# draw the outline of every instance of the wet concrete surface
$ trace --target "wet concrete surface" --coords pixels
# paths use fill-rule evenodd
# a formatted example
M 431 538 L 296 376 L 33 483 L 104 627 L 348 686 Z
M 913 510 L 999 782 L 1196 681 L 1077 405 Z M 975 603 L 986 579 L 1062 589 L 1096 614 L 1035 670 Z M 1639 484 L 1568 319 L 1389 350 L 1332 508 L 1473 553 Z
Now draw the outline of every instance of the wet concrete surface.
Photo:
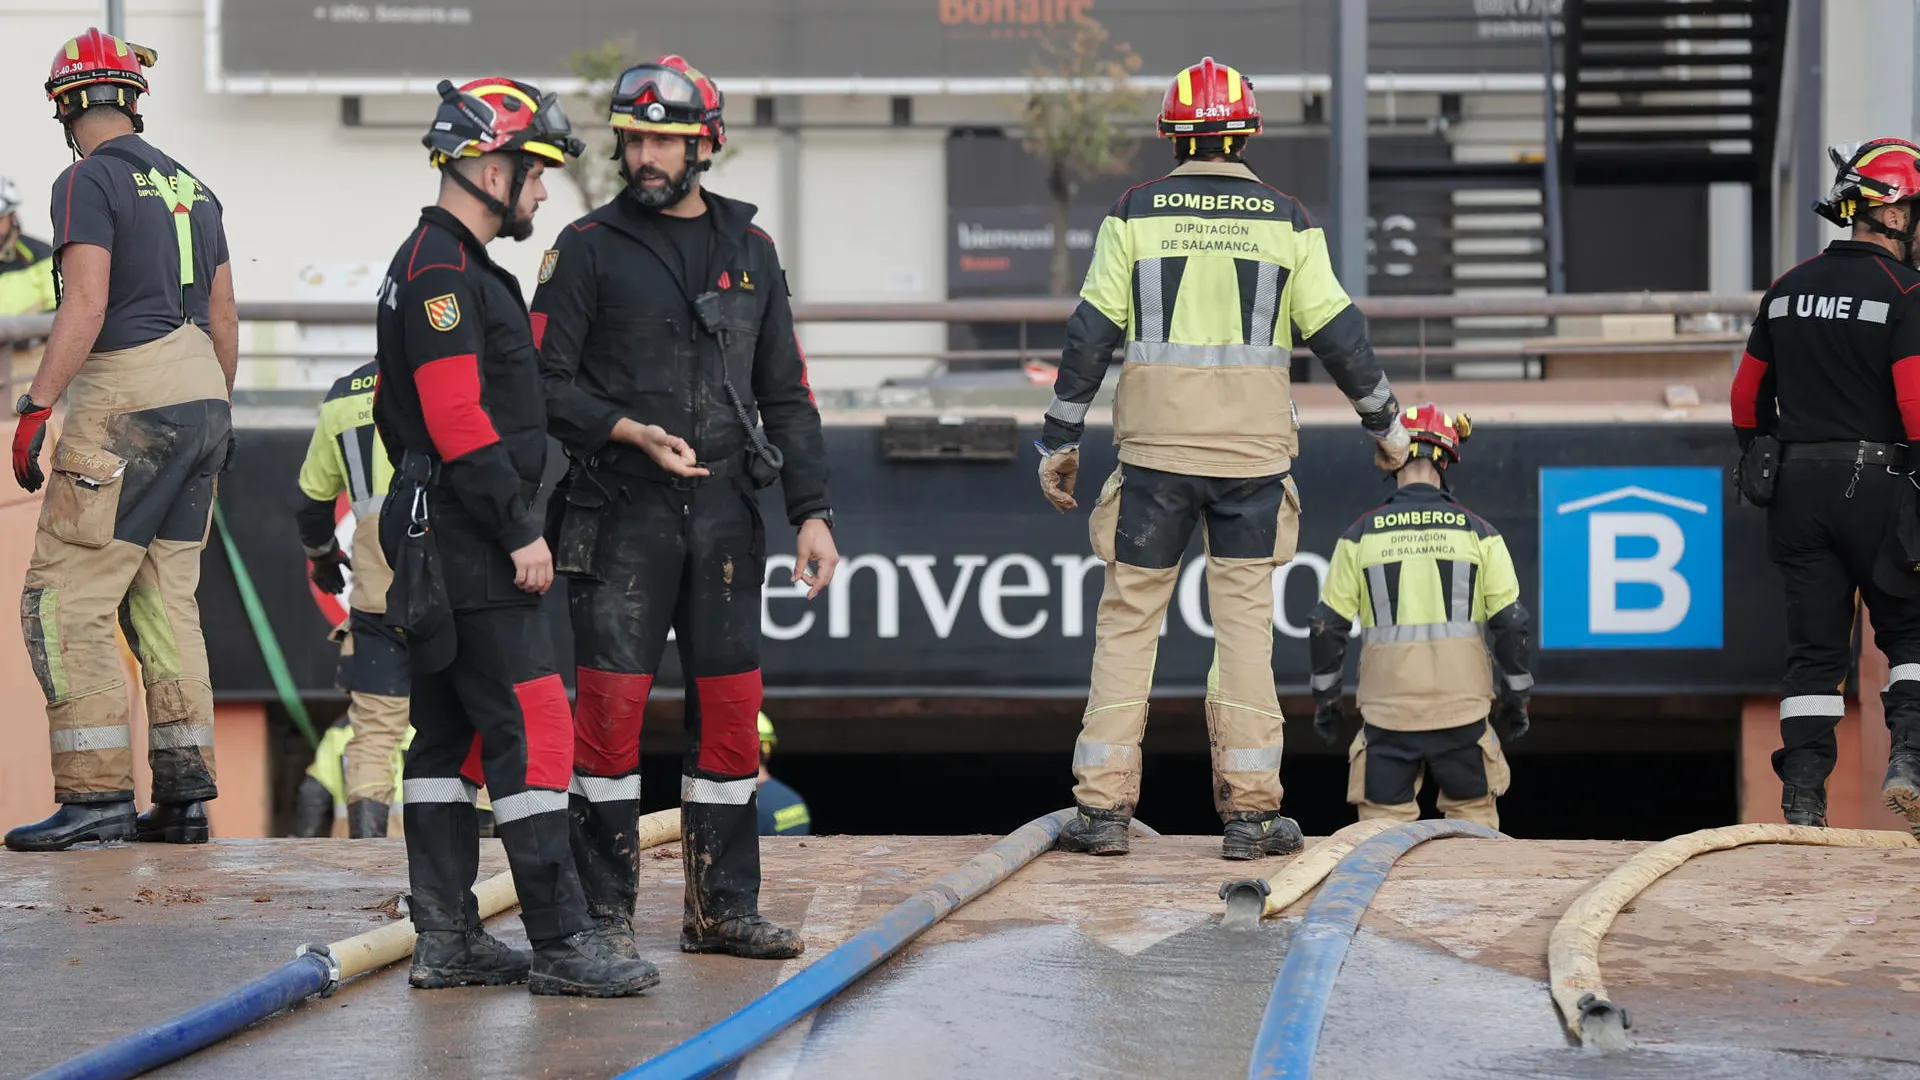
M 1812 1078 L 1920 1077 L 1920 920 L 1910 899 L 1920 878 L 1920 853 L 1757 847 L 1699 859 L 1649 890 L 1619 919 L 1601 959 L 1614 1000 L 1633 1010 L 1638 1050 L 1589 1058 L 1567 1043 L 1546 992 L 1545 937 L 1566 903 L 1637 844 L 1445 840 L 1410 852 L 1381 891 L 1338 980 L 1316 1064 L 1319 1078 L 1433 1077 Z M 1250 934 L 1219 930 L 1218 883 L 1249 868 L 1217 859 L 1217 838 L 1138 839 L 1125 860 L 1046 855 L 733 1070 L 740 1078 L 1239 1077 L 1302 902 Z M 663 983 L 643 998 L 609 1002 L 532 998 L 521 987 L 412 992 L 400 966 L 353 982 L 154 1075 L 169 1077 L 608 1077 L 737 1010 L 933 878 L 979 852 L 991 838 L 822 837 L 767 841 L 763 909 L 773 919 L 806 927 L 810 953 L 785 964 L 686 956 L 676 950 L 681 883 L 678 847 L 658 849 L 642 868 L 638 938 L 643 953 L 662 965 Z M 0 854 L 0 1077 L 23 1076 L 117 1035 L 165 1018 L 285 962 L 300 942 L 335 940 L 385 923 L 406 876 L 400 841 L 221 841 L 204 847 L 124 846 L 54 855 Z M 489 924 L 505 941 L 525 943 L 517 918 Z M 505 867 L 497 846 L 488 842 L 484 873 Z

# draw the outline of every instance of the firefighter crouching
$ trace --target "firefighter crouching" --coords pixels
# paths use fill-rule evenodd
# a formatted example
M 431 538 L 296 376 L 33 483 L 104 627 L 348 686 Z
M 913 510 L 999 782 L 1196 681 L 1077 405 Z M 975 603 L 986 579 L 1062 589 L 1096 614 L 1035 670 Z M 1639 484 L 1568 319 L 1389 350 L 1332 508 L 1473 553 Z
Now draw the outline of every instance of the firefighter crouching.
M 788 520 L 799 529 L 793 579 L 825 589 L 836 565 L 821 424 L 793 327 L 784 275 L 771 239 L 752 224 L 755 207 L 705 191 L 700 178 L 725 140 L 722 95 L 713 82 L 675 55 L 623 72 L 613 90 L 611 121 L 626 187 L 609 202 L 564 229 L 544 261 L 532 307 L 552 432 L 565 446 L 573 467 L 554 503 L 557 570 L 567 576 L 577 667 L 572 837 L 588 902 L 600 926 L 629 953 L 638 866 L 639 742 L 645 704 L 672 628 L 687 685 L 681 797 L 685 885 L 681 949 L 756 958 L 788 958 L 804 949 L 799 934 L 761 917 L 756 793 L 762 687 L 759 646 L 767 534 L 754 492 L 780 481 Z
M 1743 452 L 1738 485 L 1750 502 L 1766 507 L 1770 555 L 1784 577 L 1788 652 L 1780 714 L 1782 746 L 1771 759 L 1783 785 L 1782 810 L 1788 824 L 1826 825 L 1827 780 L 1837 760 L 1836 726 L 1846 710 L 1841 688 L 1852 665 L 1852 632 L 1859 600 L 1871 615 L 1875 645 L 1886 654 L 1891 676 L 1881 695 L 1892 744 L 1882 797 L 1920 833 L 1920 565 L 1920 510 L 1916 509 L 1914 444 L 1920 443 L 1920 284 L 1915 237 L 1920 207 L 1920 146 L 1895 138 L 1830 150 L 1838 174 L 1818 214 L 1853 233 L 1784 274 L 1763 296 L 1731 394 L 1732 419 Z
M 1355 615 L 1360 619 L 1362 645 L 1357 703 L 1365 724 L 1351 745 L 1348 801 L 1358 807 L 1360 819 L 1416 820 L 1423 775 L 1430 775 L 1439 788 L 1437 807 L 1447 816 L 1498 828 L 1497 798 L 1508 789 L 1510 773 L 1488 712 L 1494 705 L 1511 741 L 1524 735 L 1529 725 L 1529 614 L 1519 600 L 1519 585 L 1509 552 L 1499 532 L 1452 497 L 1445 479 L 1471 429 L 1470 420 L 1425 404 L 1407 412 L 1404 423 L 1412 442 L 1410 460 L 1396 473 L 1398 491 L 1355 522 L 1337 542 L 1320 601 L 1310 620 L 1310 648 L 1316 731 L 1331 744 L 1338 737 L 1344 661 Z M 1497 686 L 1484 638 L 1493 632 L 1492 662 L 1498 669 Z
M 381 543 L 394 574 L 385 619 L 407 638 L 414 738 L 406 757 L 403 813 L 416 941 L 409 982 L 420 988 L 527 982 L 532 993 L 622 997 L 641 992 L 659 979 L 653 966 L 617 956 L 593 929 L 568 845 L 567 801 L 573 740 L 567 698 L 538 607 L 552 580 L 552 563 L 532 508 L 546 454 L 545 415 L 531 330 L 517 280 L 488 257 L 487 245 L 497 234 L 524 240 L 545 190 L 541 173 L 582 150 L 556 100 L 531 86 L 502 79 L 481 79 L 457 89 L 443 80 L 440 106 L 424 142 L 442 176 L 437 205 L 428 207 L 391 262 L 377 308 L 378 432 L 396 473 L 381 512 Z M 475 793 L 483 778 L 491 790 L 497 833 L 503 842 L 532 950 L 531 959 L 492 938 L 482 927 L 472 892 L 480 855 Z
M 1240 159 L 1247 140 L 1262 129 L 1251 86 L 1237 71 L 1208 59 L 1180 73 L 1165 95 L 1158 131 L 1173 142 L 1178 168 L 1121 196 L 1102 225 L 1079 305 L 1073 316 L 1039 450 L 1042 492 L 1061 512 L 1072 509 L 1084 420 L 1115 348 L 1125 348 L 1113 419 L 1121 466 L 1105 481 L 1090 520 L 1091 547 L 1106 565 L 1088 704 L 1073 759 L 1078 816 L 1061 834 L 1064 850 L 1111 856 L 1128 851 L 1127 827 L 1139 797 L 1141 752 L 1159 632 L 1193 529 L 1205 521 L 1207 583 L 1219 660 L 1205 704 L 1213 755 L 1215 804 L 1225 823 L 1224 858 L 1245 859 L 1294 851 L 1302 845 L 1298 826 L 1280 813 L 1283 723 L 1272 676 L 1272 572 L 1295 555 L 1300 499 L 1289 469 L 1298 447 L 1289 380 L 1293 335 L 1297 331 L 1333 377 L 1377 442 L 1376 459 L 1389 470 L 1405 461 L 1407 444 L 1394 396 L 1369 347 L 1365 320 L 1333 276 L 1324 235 L 1294 199 L 1264 184 Z
M 353 737 L 345 745 L 344 797 L 350 838 L 386 837 L 395 776 L 390 763 L 408 727 L 408 665 L 405 644 L 385 620 L 386 597 L 393 575 L 379 544 L 380 507 L 391 486 L 393 468 L 374 426 L 373 412 L 378 366 L 372 362 L 335 381 L 320 405 L 318 422 L 298 478 L 301 500 L 295 516 L 315 587 L 333 596 L 347 591 L 346 570 L 353 574 L 348 619 L 333 635 L 342 645 L 338 682 L 350 695 L 348 715 Z M 355 519 L 350 556 L 338 542 L 335 510 L 337 497 L 347 494 Z M 330 819 L 332 798 L 325 803 Z
M 60 850 L 81 842 L 129 838 L 176 843 L 204 843 L 209 833 L 204 802 L 215 797 L 213 700 L 195 593 L 219 473 L 231 460 L 230 395 L 237 358 L 238 329 L 220 203 L 191 173 L 140 137 L 144 125 L 137 108 L 154 54 L 91 28 L 58 51 L 45 89 L 78 160 L 53 185 L 54 237 L 63 295 L 37 375 L 15 405 L 14 476 L 27 492 L 47 487 L 20 608 L 28 655 L 46 697 L 58 813 L 7 833 L 5 845 L 16 850 Z M 129 711 L 115 617 L 139 661 L 146 694 L 152 809 L 135 819 Z M 46 475 L 41 465 L 46 423 L 64 393 L 67 414 Z

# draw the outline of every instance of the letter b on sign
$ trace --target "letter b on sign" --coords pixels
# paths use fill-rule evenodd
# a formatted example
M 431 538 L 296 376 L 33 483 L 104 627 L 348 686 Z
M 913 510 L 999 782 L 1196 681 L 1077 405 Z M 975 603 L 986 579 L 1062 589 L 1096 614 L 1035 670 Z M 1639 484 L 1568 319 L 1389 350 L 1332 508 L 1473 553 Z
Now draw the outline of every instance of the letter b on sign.
M 1645 467 L 1541 470 L 1541 643 L 1544 648 L 1720 648 L 1723 640 L 1722 567 L 1722 471 L 1716 468 Z

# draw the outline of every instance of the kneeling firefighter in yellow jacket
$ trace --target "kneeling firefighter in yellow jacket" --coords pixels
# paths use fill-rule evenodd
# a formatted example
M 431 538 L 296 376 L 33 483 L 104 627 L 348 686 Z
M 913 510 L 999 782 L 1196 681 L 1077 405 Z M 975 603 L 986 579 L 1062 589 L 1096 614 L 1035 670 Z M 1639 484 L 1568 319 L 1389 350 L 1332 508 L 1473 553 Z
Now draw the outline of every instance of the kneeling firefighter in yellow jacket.
M 1521 738 L 1529 727 L 1529 613 L 1519 601 L 1519 583 L 1503 538 L 1494 527 L 1465 508 L 1447 490 L 1445 474 L 1472 428 L 1466 416 L 1449 417 L 1431 403 L 1408 411 L 1405 424 L 1413 442 L 1411 459 L 1397 474 L 1399 488 L 1386 502 L 1361 517 L 1338 542 L 1309 633 L 1317 732 L 1330 743 L 1337 739 L 1344 658 L 1356 614 L 1362 641 L 1358 703 L 1365 725 L 1352 744 L 1348 801 L 1359 807 L 1359 817 L 1415 821 L 1423 773 L 1439 786 L 1438 806 L 1445 815 L 1498 828 L 1496 798 L 1507 790 L 1510 774 L 1488 713 L 1496 703 L 1509 740 Z M 1485 634 L 1495 635 L 1491 664 Z M 1500 669 L 1496 691 L 1493 662 Z
M 1079 306 L 1071 319 L 1056 391 L 1039 445 L 1042 493 L 1062 512 L 1071 509 L 1084 421 L 1115 348 L 1125 347 L 1113 421 L 1121 468 L 1106 480 L 1089 523 L 1093 550 L 1106 564 L 1089 698 L 1073 760 L 1078 817 L 1061 834 L 1062 849 L 1101 855 L 1122 854 L 1139 792 L 1141 755 L 1158 635 L 1193 529 L 1205 521 L 1208 589 L 1218 648 L 1218 676 L 1206 699 L 1217 807 L 1225 823 L 1224 858 L 1247 859 L 1299 849 L 1298 825 L 1281 815 L 1282 720 L 1272 674 L 1273 571 L 1296 552 L 1299 499 L 1290 471 L 1298 440 L 1290 389 L 1291 344 L 1296 331 L 1331 374 L 1378 443 L 1377 460 L 1391 470 L 1406 460 L 1407 441 L 1392 392 L 1369 347 L 1365 321 L 1333 276 L 1324 235 L 1294 199 L 1266 185 L 1240 160 L 1247 139 L 1261 130 L 1251 86 L 1238 72 L 1209 58 L 1181 73 L 1166 93 L 1159 124 L 1180 165 L 1171 174 L 1128 191 L 1103 222 Z

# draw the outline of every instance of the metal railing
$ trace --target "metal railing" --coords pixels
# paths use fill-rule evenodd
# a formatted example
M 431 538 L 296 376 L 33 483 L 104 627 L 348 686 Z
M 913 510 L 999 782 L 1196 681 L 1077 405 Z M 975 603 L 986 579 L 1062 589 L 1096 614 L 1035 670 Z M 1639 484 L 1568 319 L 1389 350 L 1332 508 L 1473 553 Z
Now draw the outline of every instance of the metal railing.
M 1507 361 L 1522 378 L 1530 372 L 1523 362 L 1554 352 L 1576 351 L 1604 355 L 1643 353 L 1720 353 L 1735 348 L 1727 338 L 1756 312 L 1761 294 L 1658 293 L 1654 292 L 1560 295 L 1459 296 L 1369 296 L 1355 301 L 1373 325 L 1376 353 L 1394 374 L 1447 377 L 1463 361 Z M 991 367 L 1057 359 L 1059 331 L 1078 302 L 1074 297 L 864 303 L 795 303 L 794 314 L 798 324 L 942 324 L 953 327 L 1014 329 L 1013 339 L 995 347 L 811 352 L 812 361 L 920 361 L 937 370 Z M 375 304 L 270 301 L 239 304 L 239 317 L 247 323 L 289 323 L 312 327 L 367 326 L 375 321 Z M 1677 334 L 1553 346 L 1554 320 L 1611 315 L 1674 316 Z M 367 355 L 296 346 L 243 352 L 242 361 L 253 364 L 295 361 L 365 361 Z M 0 318 L 0 342 L 43 339 L 52 326 L 52 315 Z M 1466 324 L 1474 320 L 1531 321 L 1532 326 L 1475 328 Z M 8 371 L 4 397 L 12 400 L 14 372 Z

